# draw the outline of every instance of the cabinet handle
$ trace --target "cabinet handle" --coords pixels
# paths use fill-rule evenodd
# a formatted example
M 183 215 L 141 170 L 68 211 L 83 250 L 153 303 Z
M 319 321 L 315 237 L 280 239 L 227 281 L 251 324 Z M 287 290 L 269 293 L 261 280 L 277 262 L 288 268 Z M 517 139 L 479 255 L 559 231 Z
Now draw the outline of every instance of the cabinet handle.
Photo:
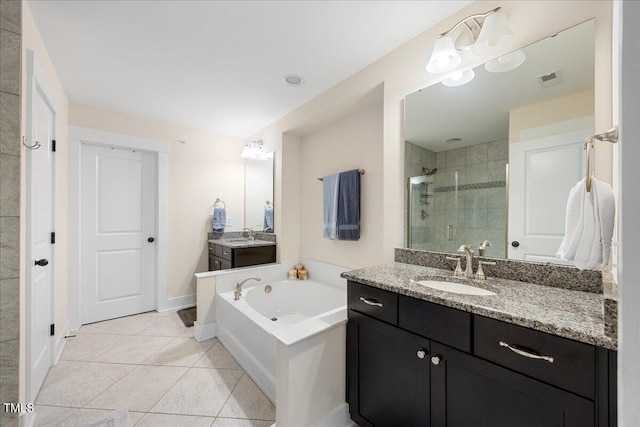
M 519 355 L 529 358 L 534 359 L 544 360 L 550 363 L 554 363 L 554 358 L 550 356 L 539 355 L 525 351 L 509 344 L 503 341 L 500 341 L 499 344 L 501 347 L 505 347 Z
M 224 252 L 223 250 L 223 254 L 225 255 L 229 255 L 231 253 L 229 252 Z
M 366 304 L 372 306 L 384 307 L 383 306 L 383 304 L 374 300 L 370 300 L 364 297 L 360 297 L 360 301 L 362 301 Z
M 426 350 L 418 350 L 417 353 L 417 357 L 420 359 L 424 359 L 427 353 Z
M 431 363 L 434 365 L 439 365 L 441 361 L 441 357 L 439 356 L 433 356 L 431 359 Z

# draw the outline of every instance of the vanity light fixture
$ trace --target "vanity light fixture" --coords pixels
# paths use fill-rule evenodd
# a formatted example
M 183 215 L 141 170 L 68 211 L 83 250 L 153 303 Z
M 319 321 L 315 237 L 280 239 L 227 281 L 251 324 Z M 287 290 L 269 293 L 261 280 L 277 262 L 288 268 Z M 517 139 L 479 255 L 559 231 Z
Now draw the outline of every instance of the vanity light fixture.
M 526 59 L 525 53 L 520 49 L 514 51 L 489 61 L 484 64 L 485 70 L 492 73 L 500 73 L 509 71 L 514 69 L 518 67 L 524 63 Z
M 510 28 L 505 13 L 498 7 L 483 14 L 475 14 L 462 19 L 449 30 L 441 34 L 435 43 L 433 51 L 426 67 L 427 71 L 431 73 L 439 73 L 451 71 L 457 67 L 463 61 L 458 52 L 470 50 L 476 55 L 487 56 L 506 47 L 515 41 L 515 36 Z M 456 30 L 464 25 L 463 33 L 455 35 Z
M 445 79 L 440 82 L 447 87 L 454 87 L 461 86 L 470 82 L 475 76 L 475 72 L 471 69 L 464 71 L 455 71 L 448 75 Z
M 241 154 L 241 158 L 248 159 L 254 159 L 259 158 L 262 154 L 262 149 L 263 143 L 260 139 L 259 141 L 250 141 L 244 146 Z

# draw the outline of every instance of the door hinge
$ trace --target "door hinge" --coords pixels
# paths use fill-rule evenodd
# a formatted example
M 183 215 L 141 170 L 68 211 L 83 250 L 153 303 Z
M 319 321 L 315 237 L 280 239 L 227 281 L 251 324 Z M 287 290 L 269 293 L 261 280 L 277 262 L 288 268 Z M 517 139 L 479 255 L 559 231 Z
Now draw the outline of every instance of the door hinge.
M 52 140 L 52 151 L 55 152 L 56 152 L 56 140 Z
M 54 336 L 55 334 L 55 324 L 51 324 L 50 327 L 50 336 Z
M 51 234 L 51 238 L 50 240 L 51 244 L 55 244 L 56 243 L 55 238 L 56 240 L 55 233 L 56 232 L 52 232 Z

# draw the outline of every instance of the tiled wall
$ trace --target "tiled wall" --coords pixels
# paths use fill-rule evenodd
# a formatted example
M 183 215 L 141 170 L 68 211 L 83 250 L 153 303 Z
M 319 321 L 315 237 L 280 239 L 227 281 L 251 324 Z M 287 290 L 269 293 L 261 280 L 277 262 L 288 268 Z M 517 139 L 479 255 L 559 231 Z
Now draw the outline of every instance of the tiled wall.
M 0 7 L 0 403 L 18 401 L 19 326 L 19 282 L 20 166 L 20 113 L 21 7 L 21 0 L 0 0 Z M 18 426 L 18 415 L 6 413 L 3 405 L 0 409 L 0 426 Z
M 422 168 L 433 169 L 436 165 L 436 153 L 413 144 L 406 142 L 405 145 L 405 210 L 407 209 L 408 203 L 407 180 L 410 177 L 420 176 L 423 172 Z M 434 226 L 427 218 L 421 220 L 419 214 L 422 209 L 428 210 L 428 205 L 421 204 L 417 199 L 413 204 L 413 227 L 411 227 L 412 239 L 412 247 L 425 248 L 428 244 L 428 237 L 434 232 L 429 228 Z M 427 200 L 422 200 L 426 203 L 432 203 L 431 199 Z M 430 187 L 429 191 L 434 190 Z
M 506 165 L 508 161 L 508 140 L 502 140 L 436 153 L 435 190 L 433 200 L 426 206 L 428 215 L 424 222 L 424 227 L 412 226 L 412 247 L 437 251 L 454 252 L 462 244 L 471 244 L 476 248 L 483 240 L 490 240 L 493 246 L 487 250 L 486 256 L 506 257 L 506 208 L 507 204 L 506 183 Z M 431 153 L 427 150 L 408 144 L 405 154 L 405 165 L 412 173 L 411 164 L 421 157 L 420 150 Z M 455 237 L 452 241 L 447 239 L 447 226 L 457 224 Z M 458 193 L 456 210 L 455 176 L 457 171 L 458 177 Z

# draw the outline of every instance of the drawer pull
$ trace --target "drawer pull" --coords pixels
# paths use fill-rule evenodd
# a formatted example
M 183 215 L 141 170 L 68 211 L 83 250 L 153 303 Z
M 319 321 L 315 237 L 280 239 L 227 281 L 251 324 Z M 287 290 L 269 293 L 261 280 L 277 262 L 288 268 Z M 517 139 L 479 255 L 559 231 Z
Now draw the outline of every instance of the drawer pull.
M 537 359 L 544 360 L 550 363 L 554 363 L 554 358 L 550 356 L 545 356 L 531 353 L 511 345 L 503 341 L 500 341 L 499 344 L 501 347 L 505 347 L 519 355 L 529 358 L 533 359 Z
M 372 306 L 383 307 L 383 304 L 374 300 L 370 300 L 364 297 L 360 297 L 360 301 L 362 301 L 366 304 Z
M 224 252 L 223 250 L 223 254 L 226 255 L 230 255 L 230 252 Z

